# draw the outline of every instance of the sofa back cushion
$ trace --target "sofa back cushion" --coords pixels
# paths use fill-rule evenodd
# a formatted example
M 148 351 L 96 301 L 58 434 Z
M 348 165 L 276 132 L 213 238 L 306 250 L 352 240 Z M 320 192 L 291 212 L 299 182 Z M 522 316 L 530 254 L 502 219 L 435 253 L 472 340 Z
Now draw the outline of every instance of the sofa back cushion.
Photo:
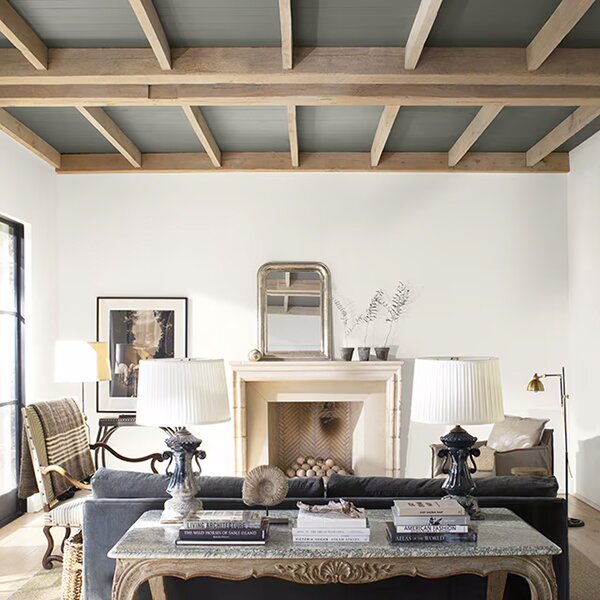
M 355 498 L 376 497 L 391 498 L 414 497 L 440 497 L 446 494 L 442 489 L 443 479 L 407 479 L 384 477 L 361 477 L 342 475 L 334 475 L 328 480 L 327 496 L 331 498 Z M 475 495 L 483 497 L 556 497 L 558 486 L 557 480 L 553 477 L 517 477 L 510 476 L 482 478 L 477 480 L 476 485 Z
M 167 475 L 100 468 L 91 479 L 93 494 L 94 498 L 169 498 L 166 489 L 169 479 Z M 198 479 L 199 491 L 198 496 L 204 498 L 241 498 L 244 479 L 239 477 L 201 476 Z M 323 479 L 314 477 L 312 478 L 295 478 L 289 480 L 288 498 L 321 498 L 325 496 Z

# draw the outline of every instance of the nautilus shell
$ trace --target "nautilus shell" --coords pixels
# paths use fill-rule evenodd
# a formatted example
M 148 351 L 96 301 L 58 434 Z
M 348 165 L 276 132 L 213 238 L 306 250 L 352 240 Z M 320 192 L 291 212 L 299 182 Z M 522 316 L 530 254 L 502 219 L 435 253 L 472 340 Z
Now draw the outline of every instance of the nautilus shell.
M 282 502 L 286 497 L 288 490 L 288 480 L 286 476 L 279 468 L 267 465 L 263 465 L 255 468 L 250 471 L 245 478 L 242 490 L 242 498 L 244 503 L 249 506 L 274 506 Z
M 261 351 L 257 349 L 253 349 L 249 352 L 248 357 L 248 359 L 253 362 L 257 362 L 261 360 L 263 357 L 263 355 Z

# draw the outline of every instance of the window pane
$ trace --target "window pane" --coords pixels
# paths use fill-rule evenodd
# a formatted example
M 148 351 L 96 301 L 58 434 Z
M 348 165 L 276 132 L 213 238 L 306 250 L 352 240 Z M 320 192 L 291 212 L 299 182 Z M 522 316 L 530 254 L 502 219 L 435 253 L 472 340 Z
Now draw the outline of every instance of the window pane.
M 17 485 L 16 474 L 16 468 L 17 452 L 16 443 L 17 437 L 16 426 L 17 422 L 16 415 L 17 405 L 0 407 L 0 464 L 2 467 L 0 470 L 0 496 L 15 489 Z
M 0 404 L 17 400 L 17 358 L 16 347 L 17 337 L 16 333 L 17 322 L 17 318 L 11 315 L 0 314 Z
M 17 311 L 17 295 L 16 291 L 17 271 L 17 262 L 16 258 L 17 240 L 12 227 L 0 221 L 0 310 L 7 311 Z

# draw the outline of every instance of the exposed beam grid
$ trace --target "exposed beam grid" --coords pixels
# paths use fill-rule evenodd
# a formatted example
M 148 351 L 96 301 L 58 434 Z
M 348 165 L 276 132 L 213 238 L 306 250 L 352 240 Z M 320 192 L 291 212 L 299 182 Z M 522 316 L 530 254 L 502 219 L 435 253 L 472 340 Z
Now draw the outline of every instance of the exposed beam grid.
M 214 167 L 222 167 L 221 151 L 208 125 L 200 108 L 194 106 L 186 105 L 182 108 L 196 135 L 200 141 L 203 147 Z
M 500 104 L 491 104 L 482 107 L 474 118 L 449 151 L 448 156 L 448 163 L 450 167 L 455 167 L 472 146 L 483 133 L 504 107 Z
M 37 70 L 46 70 L 48 67 L 48 49 L 39 37 L 16 11 L 7 0 L 0 0 L 0 31 L 22 54 Z
M 159 63 L 161 69 L 168 70 L 172 69 L 171 49 L 164 29 L 152 0 L 129 0 L 130 4 Z
M 283 69 L 292 69 L 293 65 L 293 45 L 292 22 L 291 0 L 279 0 L 279 12 L 281 35 L 281 45 L 282 63 Z
M 297 120 L 297 107 L 292 105 L 287 107 L 288 132 L 290 144 L 291 163 L 293 167 L 299 167 L 299 148 L 298 143 Z
M 529 71 L 538 69 L 579 21 L 596 0 L 562 0 L 556 9 L 526 49 L 527 64 Z
M 357 153 L 349 152 L 335 153 L 303 152 L 301 165 L 297 168 L 291 166 L 288 152 L 234 152 L 222 154 L 222 168 L 218 171 L 239 172 L 301 172 L 334 171 L 365 172 L 370 171 L 393 172 L 474 172 L 521 173 L 528 172 L 563 173 L 569 171 L 569 157 L 567 153 L 555 153 L 531 169 L 526 166 L 524 153 L 468 153 L 455 169 L 448 166 L 446 152 L 434 153 L 387 153 L 384 161 L 374 170 L 370 163 L 370 154 L 366 152 Z M 189 153 L 155 154 L 143 154 L 143 168 L 135 169 L 120 155 L 93 154 L 63 155 L 60 173 L 155 172 L 217 172 L 206 153 Z
M 408 38 L 405 50 L 405 69 L 410 70 L 415 69 L 432 28 L 443 0 L 421 0 L 421 2 Z
M 600 117 L 600 106 L 580 107 L 577 109 L 542 139 L 530 149 L 526 152 L 526 162 L 529 167 L 533 167 L 537 165 L 544 159 L 565 142 L 597 118 Z
M 61 154 L 53 147 L 5 110 L 0 108 L 0 130 L 44 160 L 52 166 L 59 169 L 61 165 Z
M 374 137 L 370 154 L 371 162 L 371 167 L 376 167 L 379 163 L 382 154 L 390 133 L 400 109 L 400 106 L 385 106 L 381 115 Z
M 109 141 L 125 158 L 133 167 L 138 168 L 142 167 L 142 155 L 140 151 L 137 147 L 109 116 L 101 107 L 76 106 L 77 109 L 83 117 Z

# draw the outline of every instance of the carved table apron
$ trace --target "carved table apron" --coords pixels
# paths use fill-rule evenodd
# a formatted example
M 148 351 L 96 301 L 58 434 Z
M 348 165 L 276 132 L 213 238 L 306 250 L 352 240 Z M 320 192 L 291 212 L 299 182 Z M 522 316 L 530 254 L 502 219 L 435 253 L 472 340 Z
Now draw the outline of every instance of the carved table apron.
M 485 509 L 487 520 L 473 525 L 478 529 L 479 539 L 477 543 L 439 543 L 390 545 L 385 538 L 385 521 L 389 516 L 389 511 L 368 511 L 371 534 L 370 544 L 338 545 L 292 545 L 289 528 L 272 528 L 271 539 L 264 547 L 243 546 L 176 547 L 177 527 L 158 525 L 159 511 L 145 513 L 108 555 L 117 560 L 112 592 L 112 600 L 133 600 L 137 588 L 149 579 L 154 600 L 165 598 L 161 577 L 170 576 L 186 579 L 203 576 L 231 580 L 271 577 L 301 584 L 364 584 L 399 576 L 439 578 L 462 574 L 472 574 L 488 578 L 488 600 L 498 600 L 502 598 L 507 573 L 517 574 L 527 580 L 533 600 L 557 600 L 557 587 L 551 556 L 560 553 L 559 548 L 506 509 Z

